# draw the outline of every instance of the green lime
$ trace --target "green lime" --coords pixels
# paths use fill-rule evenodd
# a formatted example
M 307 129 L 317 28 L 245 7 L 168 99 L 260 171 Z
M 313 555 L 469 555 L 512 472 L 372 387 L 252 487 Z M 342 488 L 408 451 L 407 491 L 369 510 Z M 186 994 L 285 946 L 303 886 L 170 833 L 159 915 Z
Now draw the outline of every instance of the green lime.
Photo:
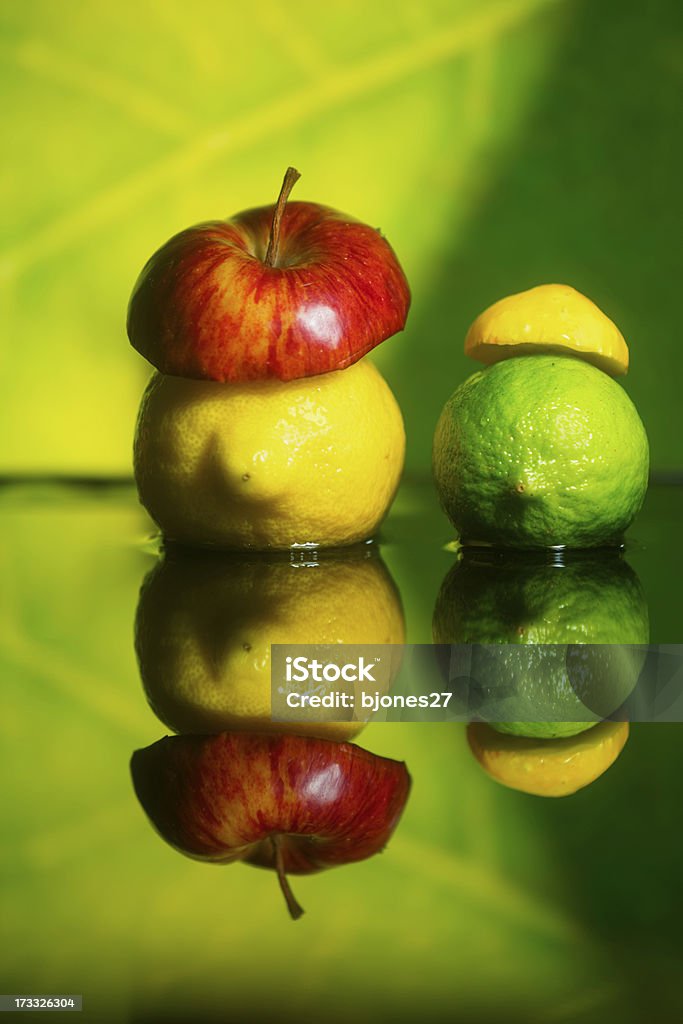
M 464 542 L 520 547 L 591 547 L 618 543 L 639 510 L 646 492 L 649 460 L 647 436 L 636 409 L 623 388 L 604 372 L 573 356 L 541 355 L 510 358 L 472 375 L 454 393 L 444 407 L 435 432 L 433 455 L 434 474 L 442 505 Z
M 589 728 L 618 709 L 632 692 L 642 668 L 649 636 L 647 603 L 637 575 L 620 556 L 577 558 L 564 565 L 522 562 L 519 557 L 491 558 L 467 551 L 444 579 L 433 616 L 433 637 L 436 644 L 473 644 L 469 672 L 468 705 L 478 717 L 484 717 L 498 730 L 518 735 L 549 738 L 572 735 Z

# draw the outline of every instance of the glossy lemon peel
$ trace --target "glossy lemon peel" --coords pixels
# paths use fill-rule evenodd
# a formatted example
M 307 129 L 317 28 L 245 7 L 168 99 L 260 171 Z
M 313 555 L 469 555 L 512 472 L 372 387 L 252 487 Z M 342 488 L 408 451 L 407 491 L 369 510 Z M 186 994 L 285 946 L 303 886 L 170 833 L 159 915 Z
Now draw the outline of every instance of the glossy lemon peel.
M 487 365 L 516 356 L 543 353 L 557 353 L 572 354 L 585 360 L 612 376 L 627 374 L 629 363 L 629 351 L 625 339 L 615 324 L 588 298 L 569 285 L 545 284 L 500 299 L 481 313 L 469 328 L 465 341 L 465 354 Z
M 186 544 L 241 550 L 284 550 L 294 547 L 340 548 L 373 537 L 394 498 L 403 468 L 405 435 L 401 411 L 387 383 L 371 362 L 365 358 L 347 369 L 300 380 L 225 384 L 155 374 L 141 403 L 134 448 L 135 475 L 140 499 L 166 538 Z

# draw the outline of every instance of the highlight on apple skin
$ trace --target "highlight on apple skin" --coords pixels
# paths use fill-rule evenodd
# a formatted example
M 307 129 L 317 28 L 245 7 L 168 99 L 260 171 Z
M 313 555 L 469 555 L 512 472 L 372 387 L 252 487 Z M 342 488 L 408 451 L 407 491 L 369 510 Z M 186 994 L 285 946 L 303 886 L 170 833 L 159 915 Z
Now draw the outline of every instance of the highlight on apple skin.
M 275 379 L 286 381 L 347 368 L 388 337 L 404 329 L 410 303 L 409 284 L 390 245 L 378 230 L 324 205 L 311 202 L 287 202 L 287 196 L 299 173 L 289 168 L 278 203 L 244 211 L 227 220 L 202 223 L 177 233 L 150 258 L 135 284 L 128 310 L 127 330 L 131 344 L 163 374 L 223 382 Z
M 196 859 L 220 863 L 242 861 L 276 870 L 292 917 L 303 913 L 290 891 L 285 873 L 305 874 L 365 859 L 384 849 L 399 820 L 409 795 L 410 778 L 404 763 L 378 756 L 355 745 L 301 736 L 225 733 L 214 736 L 169 736 L 133 754 L 131 766 L 134 787 L 140 803 L 159 834 L 178 851 Z

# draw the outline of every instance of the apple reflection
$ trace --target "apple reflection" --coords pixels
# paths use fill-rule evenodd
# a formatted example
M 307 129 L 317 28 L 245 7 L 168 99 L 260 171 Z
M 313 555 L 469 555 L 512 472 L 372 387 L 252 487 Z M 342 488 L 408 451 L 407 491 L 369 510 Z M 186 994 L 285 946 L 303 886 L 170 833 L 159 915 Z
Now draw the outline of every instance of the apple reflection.
M 292 918 L 303 913 L 290 890 L 286 875 L 311 873 L 368 858 L 383 849 L 397 825 L 409 794 L 410 778 L 404 763 L 378 756 L 352 744 L 292 735 L 267 735 L 243 732 L 204 736 L 178 736 L 165 738 L 133 755 L 131 767 L 137 797 L 159 834 L 176 849 L 192 858 L 226 864 L 238 860 L 276 870 Z

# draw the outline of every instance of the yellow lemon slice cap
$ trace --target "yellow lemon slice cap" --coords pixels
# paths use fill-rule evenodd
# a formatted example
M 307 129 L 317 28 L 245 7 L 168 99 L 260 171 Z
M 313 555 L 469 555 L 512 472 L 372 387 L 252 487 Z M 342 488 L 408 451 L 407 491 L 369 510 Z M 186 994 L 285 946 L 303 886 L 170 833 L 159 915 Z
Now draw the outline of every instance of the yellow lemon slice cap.
M 515 356 L 551 352 L 568 353 L 581 357 L 612 376 L 624 375 L 628 370 L 629 354 L 626 342 L 616 325 L 587 297 L 568 285 L 546 284 L 502 298 L 482 312 L 470 327 L 465 340 L 465 354 L 487 365 Z

